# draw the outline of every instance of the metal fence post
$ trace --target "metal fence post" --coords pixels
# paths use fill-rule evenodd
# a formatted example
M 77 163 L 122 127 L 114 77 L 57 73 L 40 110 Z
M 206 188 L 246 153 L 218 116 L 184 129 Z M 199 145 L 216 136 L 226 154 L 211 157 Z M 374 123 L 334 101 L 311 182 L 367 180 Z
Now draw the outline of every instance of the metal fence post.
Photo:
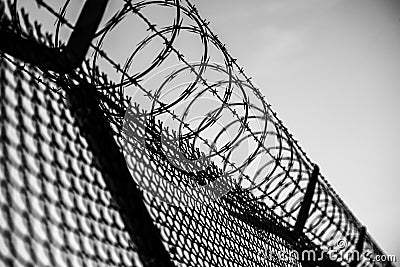
M 307 187 L 305 195 L 304 195 L 300 210 L 298 214 L 296 222 L 294 228 L 294 232 L 297 234 L 302 233 L 306 222 L 309 215 L 309 211 L 311 206 L 312 200 L 317 182 L 318 180 L 319 171 L 319 167 L 315 164 L 308 184 Z
M 162 242 L 159 229 L 155 226 L 151 217 L 143 201 L 142 194 L 135 183 L 125 162 L 125 159 L 114 139 L 111 128 L 107 124 L 96 97 L 96 91 L 93 85 L 87 84 L 81 84 L 67 91 L 67 98 L 71 111 L 76 119 L 82 134 L 86 139 L 96 161 L 97 161 L 106 182 L 114 199 L 119 206 L 120 212 L 131 238 L 137 247 L 140 260 L 145 267 L 174 267 L 169 255 Z
M 39 43 L 35 40 L 21 37 L 18 33 L 15 33 L 7 29 L 0 27 L 0 50 L 6 53 L 38 67 L 44 71 L 55 71 L 59 73 L 68 73 L 82 64 L 94 36 L 108 4 L 108 0 L 87 0 L 80 14 L 74 30 L 71 34 L 67 46 L 63 47 L 50 47 Z M 3 15 L 1 23 L 4 24 L 11 23 Z M 26 51 L 32 51 L 27 54 Z

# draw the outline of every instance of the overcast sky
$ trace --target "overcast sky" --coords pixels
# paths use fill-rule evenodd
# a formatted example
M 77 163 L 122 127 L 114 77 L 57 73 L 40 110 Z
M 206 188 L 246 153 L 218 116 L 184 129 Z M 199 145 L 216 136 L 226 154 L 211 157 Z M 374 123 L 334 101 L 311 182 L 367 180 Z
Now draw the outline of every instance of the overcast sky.
M 386 253 L 395 253 L 400 259 L 400 214 L 399 201 L 400 179 L 398 170 L 400 143 L 400 1 L 388 0 L 256 0 L 251 1 L 225 0 L 212 1 L 195 0 L 200 14 L 211 22 L 211 28 L 227 46 L 231 53 L 245 69 L 265 95 L 267 100 L 314 162 L 318 163 L 323 174 L 360 220 Z

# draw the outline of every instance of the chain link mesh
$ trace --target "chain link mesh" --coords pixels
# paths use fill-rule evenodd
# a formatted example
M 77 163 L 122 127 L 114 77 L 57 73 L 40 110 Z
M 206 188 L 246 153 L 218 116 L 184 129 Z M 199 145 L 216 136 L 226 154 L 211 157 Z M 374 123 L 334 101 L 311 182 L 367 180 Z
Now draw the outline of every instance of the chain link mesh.
M 125 156 L 126 164 L 133 179 L 140 188 L 146 208 L 159 232 L 159 237 L 169 256 L 177 266 L 308 266 L 313 264 L 299 261 L 297 253 L 308 249 L 319 252 L 330 247 L 340 238 L 347 242 L 346 251 L 354 250 L 359 236 L 360 223 L 330 186 L 323 176 L 319 175 L 303 237 L 293 233 L 296 221 L 314 165 L 265 101 L 259 90 L 247 76 L 190 2 L 177 1 L 121 1 L 121 7 L 99 30 L 91 46 L 91 58 L 72 74 L 63 75 L 36 68 L 5 54 L 0 57 L 1 114 L 0 195 L 0 264 L 9 266 L 146 266 L 152 264 L 141 260 L 140 244 L 128 229 L 130 222 L 109 186 L 112 176 L 91 146 L 94 137 L 82 134 L 85 126 L 76 122 L 85 119 L 73 110 L 86 104 L 79 100 L 71 107 L 71 91 L 77 87 L 96 100 L 97 107 L 105 119 L 104 127 L 112 131 L 114 140 L 107 145 L 114 147 Z M 60 47 L 58 32 L 61 26 L 73 29 L 72 23 L 64 16 L 70 1 L 66 1 L 61 11 L 57 12 L 46 2 L 38 1 L 39 6 L 57 19 L 56 39 L 42 34 L 38 23 L 30 23 L 26 14 L 18 15 L 16 0 L 7 5 L 11 19 L 2 17 L 2 29 L 14 32 L 25 38 L 53 47 Z M 138 41 L 133 53 L 124 64 L 116 62 L 105 48 L 106 35 L 131 16 L 139 19 L 147 32 L 144 38 Z M 231 125 L 237 125 L 237 136 L 219 147 L 211 144 L 204 134 L 205 130 L 214 126 L 224 113 L 229 112 L 234 121 L 214 136 L 221 136 Z M 185 119 L 199 100 L 199 87 L 220 105 L 207 110 L 202 122 L 195 127 Z M 134 57 L 146 50 L 154 40 L 161 42 L 163 47 L 151 63 L 137 71 L 129 71 Z M 190 59 L 191 53 L 179 44 L 178 35 L 189 33 L 198 37 L 203 47 L 195 64 Z M 150 20 L 148 11 L 155 7 L 174 12 L 172 24 L 160 28 Z M 213 194 L 227 185 L 232 189 L 214 198 L 203 187 L 213 183 L 227 173 L 231 180 L 214 188 Z M 125 94 L 132 87 L 138 92 L 136 100 L 143 94 L 152 107 L 146 111 L 141 110 L 143 104 L 130 103 Z M 160 97 L 166 84 L 180 90 L 171 104 Z M 160 65 L 169 70 L 161 81 L 154 78 L 157 87 L 152 87 L 143 77 L 162 72 Z M 384 253 L 368 234 L 363 246 L 377 256 Z M 250 146 L 251 153 L 243 154 L 238 148 L 243 140 L 254 143 Z M 371 262 L 364 258 L 359 266 L 393 266 L 389 263 Z M 191 159 L 205 159 L 201 161 L 179 163 L 180 153 Z M 185 71 L 189 73 L 179 82 L 184 85 L 181 90 L 174 80 Z M 109 81 L 98 69 L 114 69 Z M 232 150 L 249 157 L 243 161 L 234 159 Z M 170 146 L 162 140 L 179 140 L 179 149 Z M 219 52 L 221 64 L 210 63 Z M 199 149 L 199 144 L 208 148 L 209 156 Z M 350 265 L 350 259 L 342 259 L 337 264 Z M 197 171 L 188 171 L 187 166 L 195 166 Z M 170 121 L 176 122 L 176 129 L 168 125 Z M 183 111 L 178 108 L 182 103 L 188 108 Z M 85 85 L 96 90 L 86 90 Z

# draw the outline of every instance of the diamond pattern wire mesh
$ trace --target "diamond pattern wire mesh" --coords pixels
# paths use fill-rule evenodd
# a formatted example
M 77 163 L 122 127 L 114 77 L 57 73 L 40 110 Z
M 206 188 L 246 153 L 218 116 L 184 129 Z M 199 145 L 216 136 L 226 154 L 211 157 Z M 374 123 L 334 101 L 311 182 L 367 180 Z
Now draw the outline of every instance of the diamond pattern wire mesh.
M 91 147 L 93 136 L 81 135 L 86 126 L 76 122 L 84 119 L 74 110 L 86 104 L 78 100 L 71 108 L 70 90 L 79 84 L 84 91 L 87 82 L 97 90 L 87 90 L 90 97 L 97 99 L 98 108 L 108 123 L 103 126 L 112 129 L 118 151 L 125 155 L 126 163 L 134 181 L 143 189 L 143 200 L 170 258 L 179 266 L 308 266 L 299 262 L 291 252 L 306 249 L 323 250 L 333 245 L 340 237 L 347 242 L 347 251 L 354 250 L 361 225 L 324 178 L 319 175 L 303 237 L 292 234 L 314 164 L 305 154 L 252 83 L 211 30 L 189 1 L 121 1 L 124 7 L 112 17 L 99 32 L 91 48 L 94 55 L 91 62 L 79 69 L 70 77 L 48 72 L 44 73 L 5 54 L 1 56 L 1 169 L 0 264 L 11 266 L 138 266 L 150 264 L 143 260 L 138 242 L 126 226 L 130 224 L 107 183 L 113 179 Z M 166 82 L 172 84 L 177 75 L 189 69 L 195 76 L 187 75 L 194 85 L 204 85 L 212 97 L 223 103 L 221 110 L 211 111 L 206 126 L 211 127 L 220 113 L 230 111 L 239 126 L 238 132 L 247 134 L 245 139 L 254 139 L 258 147 L 252 158 L 243 164 L 231 161 L 229 153 L 221 156 L 225 165 L 218 164 L 216 159 L 222 155 L 206 142 L 201 130 L 192 130 L 177 114 L 178 109 L 158 98 L 156 90 L 149 90 L 141 78 L 149 73 L 159 71 L 159 66 L 170 59 L 173 54 L 179 63 L 167 75 Z M 116 25 L 132 15 L 140 18 L 151 34 L 138 43 L 135 53 L 145 49 L 157 37 L 166 45 L 151 65 L 137 73 L 128 73 L 133 56 L 123 65 L 114 62 L 103 48 L 104 38 Z M 169 128 L 165 120 L 169 115 L 185 129 L 187 137 L 179 147 L 188 158 L 200 158 L 205 155 L 195 146 L 200 143 L 208 145 L 214 154 L 213 158 L 200 163 L 200 171 L 188 172 L 170 159 L 180 158 L 175 148 L 163 149 L 163 140 L 179 140 L 181 133 Z M 222 53 L 224 65 L 210 63 L 211 52 L 202 54 L 200 63 L 189 62 L 175 40 L 179 31 L 198 35 L 204 47 L 215 47 Z M 198 190 L 193 190 L 193 186 L 212 183 L 227 172 L 236 178 L 233 190 L 216 200 Z M 13 25 L 2 26 L 23 36 L 53 46 L 49 36 L 45 37 L 22 15 L 22 27 L 13 14 Z M 146 9 L 155 6 L 174 11 L 176 20 L 166 28 L 158 29 L 146 16 Z M 149 97 L 153 105 L 151 112 L 144 112 L 135 104 L 129 104 L 122 92 L 132 85 Z M 101 60 L 106 61 L 122 76 L 120 83 L 111 82 L 97 71 Z M 70 23 L 46 3 L 39 1 L 40 5 L 59 19 L 58 23 L 71 28 Z M 375 255 L 384 254 L 368 234 L 364 246 Z M 259 157 L 264 161 L 252 178 L 245 169 Z M 211 71 L 229 75 L 228 79 L 210 83 L 214 77 Z M 241 139 L 235 139 L 221 150 L 229 151 L 237 149 Z M 181 93 L 193 101 L 194 86 L 190 86 Z M 267 126 L 254 135 L 253 120 Z M 364 258 L 359 266 L 384 266 L 385 263 L 372 263 Z M 225 96 L 213 88 L 227 87 Z M 240 109 L 253 111 L 240 117 Z M 342 263 L 348 265 L 349 259 L 340 259 Z M 240 88 L 242 95 L 238 95 L 235 88 Z M 248 190 L 239 190 L 245 184 Z M 278 258 L 278 252 L 287 257 Z M 175 102 L 184 102 L 184 97 Z M 263 172 L 264 168 L 273 171 Z
M 136 266 L 137 257 L 135 247 L 126 231 L 116 206 L 106 186 L 101 173 L 94 162 L 85 140 L 80 134 L 61 94 L 48 89 L 53 85 L 47 82 L 40 84 L 32 77 L 41 76 L 40 72 L 31 68 L 25 72 L 2 57 L 1 62 L 1 151 L 0 158 L 1 170 L 0 181 L 1 185 L 0 204 L 0 262 L 0 266 Z
M 54 91 L 54 84 L 48 83 L 39 84 L 36 78 L 41 76 L 40 72 L 26 66 L 22 67 L 3 57 L 1 61 L 1 132 L 3 141 L 1 147 L 1 212 L 0 261 L 7 266 L 140 266 L 135 247 L 125 229 L 121 218 L 97 166 L 69 111 L 62 94 Z M 177 206 L 172 206 L 159 201 L 151 195 L 145 194 L 145 201 L 155 222 L 162 230 L 162 238 L 168 246 L 172 259 L 190 266 L 259 266 L 265 262 L 269 266 L 299 266 L 294 258 L 280 259 L 265 259 L 267 250 L 275 252 L 285 250 L 289 256 L 291 246 L 286 242 L 272 233 L 264 233 L 229 214 L 236 210 L 226 204 L 210 202 L 208 206 L 199 201 L 191 210 L 185 206 L 179 207 L 179 202 L 175 199 Z M 138 175 L 146 176 L 159 189 L 154 174 L 164 172 L 171 180 L 180 174 L 172 170 L 164 162 L 143 153 L 143 148 L 137 147 L 132 152 L 132 166 L 145 166 L 137 170 Z M 134 126 L 138 127 L 144 123 L 137 122 Z M 150 162 L 158 162 L 157 166 Z

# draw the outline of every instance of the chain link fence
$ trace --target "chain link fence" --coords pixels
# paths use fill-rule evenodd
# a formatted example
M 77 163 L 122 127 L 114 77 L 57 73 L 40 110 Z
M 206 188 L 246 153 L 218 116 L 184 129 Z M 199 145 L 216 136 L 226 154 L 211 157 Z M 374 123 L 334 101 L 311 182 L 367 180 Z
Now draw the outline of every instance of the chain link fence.
M 58 10 L 45 1 L 36 1 L 40 8 L 57 19 L 55 35 L 42 34 L 39 23 L 29 21 L 26 12 L 19 13 L 18 1 L 2 2 L 1 32 L 10 38 L 1 47 L 0 68 L 1 115 L 0 194 L 0 264 L 7 266 L 318 266 L 394 266 L 388 262 L 373 262 L 374 255 L 385 255 L 304 152 L 278 118 L 257 88 L 190 2 L 177 1 L 121 1 L 101 24 L 89 46 L 89 55 L 79 68 L 65 72 L 68 58 L 51 56 L 63 51 L 61 28 L 78 31 L 66 14 L 71 1 L 64 1 Z M 134 25 L 133 19 L 141 23 L 130 55 L 119 63 L 115 43 L 107 46 L 107 39 L 125 22 Z M 346 244 L 339 253 L 368 251 L 369 259 L 363 255 L 360 259 L 337 257 L 333 260 L 324 252 L 335 246 L 339 240 Z M 305 251 L 314 251 L 320 258 L 307 260 L 299 256 Z M 193 37 L 200 46 L 192 46 Z

